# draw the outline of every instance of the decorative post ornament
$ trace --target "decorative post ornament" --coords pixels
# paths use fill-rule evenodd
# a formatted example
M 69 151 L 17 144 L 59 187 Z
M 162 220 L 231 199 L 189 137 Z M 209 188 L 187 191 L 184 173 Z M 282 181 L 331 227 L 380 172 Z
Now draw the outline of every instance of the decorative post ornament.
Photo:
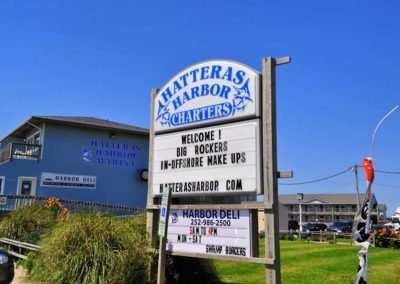
M 374 145 L 374 140 L 378 129 L 384 120 L 396 110 L 399 106 L 396 106 L 381 119 L 374 131 L 371 143 L 371 157 L 367 157 L 362 161 L 362 165 L 366 178 L 366 183 L 367 187 L 365 197 L 361 206 L 355 216 L 352 229 L 352 233 L 354 242 L 361 247 L 358 255 L 359 257 L 359 262 L 358 271 L 354 283 L 357 284 L 366 284 L 368 279 L 368 251 L 371 241 L 371 221 L 370 217 L 371 209 L 376 208 L 376 200 L 372 198 L 372 184 L 374 180 L 373 155 Z
M 357 275 L 354 283 L 359 284 L 367 283 L 368 254 L 368 250 L 371 242 L 371 236 L 370 231 L 371 223 L 370 216 L 371 208 L 375 208 L 376 204 L 375 200 L 376 199 L 372 200 L 371 188 L 374 180 L 374 171 L 372 162 L 372 158 L 368 157 L 363 160 L 362 163 L 364 171 L 366 178 L 367 188 L 365 197 L 361 207 L 355 216 L 352 230 L 354 242 L 361 247 L 359 254 L 359 265 Z

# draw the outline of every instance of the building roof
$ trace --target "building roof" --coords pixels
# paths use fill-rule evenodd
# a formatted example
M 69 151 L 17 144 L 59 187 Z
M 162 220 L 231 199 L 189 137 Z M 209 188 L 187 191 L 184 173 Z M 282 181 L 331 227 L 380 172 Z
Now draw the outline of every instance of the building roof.
M 108 120 L 109 119 L 101 119 L 93 117 L 66 116 L 32 116 L 14 130 L 0 141 L 1 142 L 10 137 L 20 137 L 28 129 L 34 127 L 38 127 L 40 124 L 45 123 L 60 124 L 64 125 L 82 127 L 107 130 L 128 133 L 144 135 L 149 135 L 149 131 L 148 129 L 120 123 Z
M 304 194 L 303 201 L 302 199 L 302 204 L 335 204 L 352 205 L 357 204 L 357 194 Z M 299 200 L 296 199 L 297 194 L 290 194 L 286 195 L 279 195 L 279 201 L 283 204 L 287 205 L 294 204 L 299 204 Z M 360 194 L 360 203 L 364 201 L 365 194 Z M 373 193 L 373 197 L 376 201 L 376 198 Z

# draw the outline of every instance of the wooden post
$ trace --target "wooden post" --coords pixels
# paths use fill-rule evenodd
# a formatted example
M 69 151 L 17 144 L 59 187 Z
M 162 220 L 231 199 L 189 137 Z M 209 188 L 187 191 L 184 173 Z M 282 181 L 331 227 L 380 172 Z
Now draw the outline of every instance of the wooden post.
M 251 222 L 252 225 L 251 230 L 251 235 L 252 253 L 252 257 L 258 257 L 259 255 L 259 234 L 258 229 L 259 231 L 258 220 L 258 214 L 259 210 L 256 210 L 252 209 L 254 210 L 250 210 Z
M 264 209 L 265 231 L 265 257 L 275 260 L 272 265 L 266 265 L 266 283 L 281 283 L 280 262 L 279 224 L 279 210 L 277 186 L 277 155 L 276 132 L 276 103 L 275 80 L 275 72 L 276 62 L 274 58 L 269 57 L 263 59 L 262 82 L 262 128 L 263 150 L 263 177 L 264 199 L 265 205 L 272 205 L 272 210 Z
M 153 177 L 153 157 L 154 135 L 154 124 L 153 119 L 154 121 L 154 101 L 159 89 L 152 89 L 151 94 L 151 109 L 150 114 L 151 116 L 150 121 L 149 144 L 149 154 L 148 177 L 148 184 L 147 207 L 146 230 L 149 240 L 149 244 L 153 249 L 156 245 L 154 241 L 154 234 L 156 226 L 156 214 L 154 209 L 150 209 L 154 204 L 152 183 Z M 152 262 L 148 275 L 148 279 L 149 283 L 153 283 L 155 280 L 154 275 L 155 277 L 155 271 L 156 267 Z

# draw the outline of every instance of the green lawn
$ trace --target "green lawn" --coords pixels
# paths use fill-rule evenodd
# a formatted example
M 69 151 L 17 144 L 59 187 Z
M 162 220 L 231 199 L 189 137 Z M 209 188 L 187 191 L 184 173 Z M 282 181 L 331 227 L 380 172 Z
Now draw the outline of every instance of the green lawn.
M 309 284 L 316 283 L 331 284 L 352 283 L 354 277 L 358 266 L 358 252 L 359 248 L 355 246 L 326 244 L 292 241 L 281 241 L 281 263 L 282 283 L 305 283 Z M 369 253 L 369 274 L 368 283 L 390 284 L 400 283 L 400 250 L 395 250 L 384 248 L 379 248 L 371 247 Z M 224 261 L 220 261 L 214 260 L 213 262 L 217 269 L 218 275 L 223 283 L 265 283 L 265 265 L 240 262 Z M 261 242 L 260 252 L 264 252 L 263 242 Z

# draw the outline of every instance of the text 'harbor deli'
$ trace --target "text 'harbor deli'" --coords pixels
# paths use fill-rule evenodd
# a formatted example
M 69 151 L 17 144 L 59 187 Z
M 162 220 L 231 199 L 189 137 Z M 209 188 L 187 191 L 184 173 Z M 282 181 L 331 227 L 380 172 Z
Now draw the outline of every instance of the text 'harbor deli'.
M 193 252 L 216 255 L 224 255 L 248 257 L 251 255 L 251 251 L 250 238 L 248 232 L 250 227 L 249 210 L 224 210 L 202 209 L 195 210 L 187 209 L 181 210 L 171 210 L 169 219 L 168 236 L 168 247 L 173 252 L 189 250 Z

